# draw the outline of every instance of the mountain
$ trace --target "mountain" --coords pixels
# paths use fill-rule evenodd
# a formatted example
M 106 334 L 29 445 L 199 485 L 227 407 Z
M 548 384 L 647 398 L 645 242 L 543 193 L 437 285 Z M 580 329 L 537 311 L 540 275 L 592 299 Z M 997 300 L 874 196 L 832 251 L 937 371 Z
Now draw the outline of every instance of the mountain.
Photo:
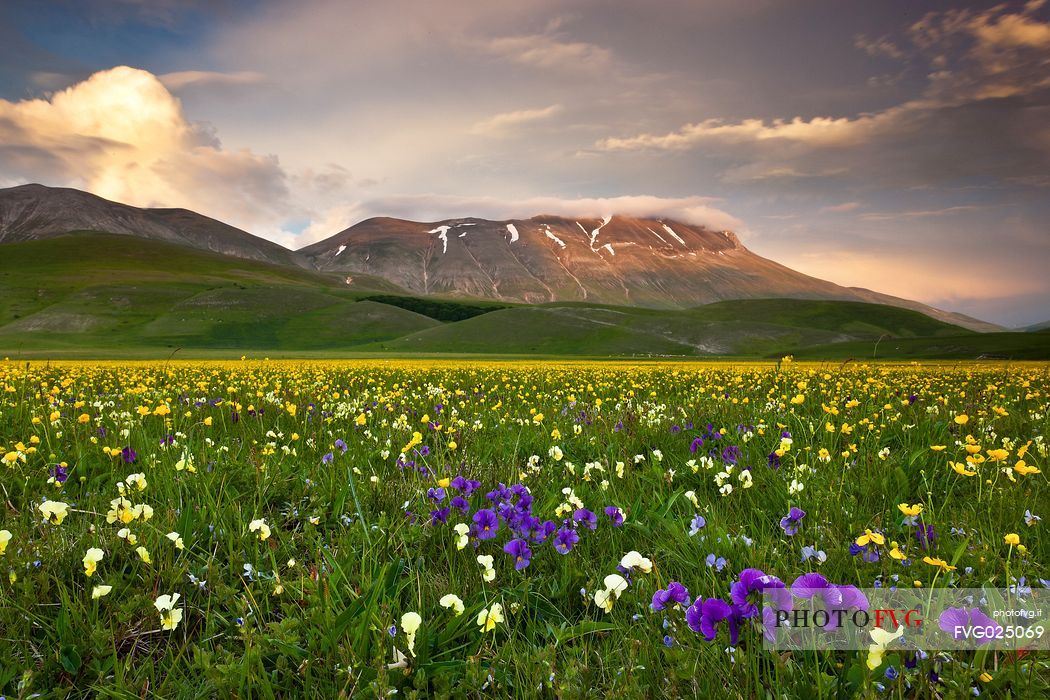
M 915 310 L 942 321 L 978 331 L 1001 330 L 998 326 L 915 302 L 859 288 L 845 287 L 805 275 L 749 251 L 731 231 L 718 231 L 667 219 L 614 216 L 600 219 L 547 216 L 502 221 L 468 218 L 425 223 L 385 217 L 371 218 L 298 251 L 319 270 L 347 274 L 367 273 L 383 278 L 416 294 L 477 298 L 529 304 L 572 301 L 650 308 L 687 308 L 724 300 L 764 298 L 828 299 L 885 304 Z
M 80 190 L 28 184 L 0 190 L 0 243 L 13 243 L 57 236 L 73 231 L 95 231 L 133 236 L 185 246 L 250 260 L 303 267 L 310 265 L 298 255 L 282 246 L 229 225 L 185 209 L 171 208 L 139 208 L 113 202 Z

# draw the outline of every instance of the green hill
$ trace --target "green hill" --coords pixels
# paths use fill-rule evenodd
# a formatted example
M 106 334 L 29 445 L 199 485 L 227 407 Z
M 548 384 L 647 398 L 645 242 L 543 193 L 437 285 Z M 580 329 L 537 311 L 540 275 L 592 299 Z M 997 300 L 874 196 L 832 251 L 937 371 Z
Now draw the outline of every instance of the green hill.
M 158 357 L 182 348 L 184 356 L 237 356 L 246 352 L 329 356 L 369 353 L 589 356 L 766 357 L 789 353 L 810 358 L 870 357 L 878 343 L 878 357 L 993 357 L 1032 358 L 1050 356 L 1046 333 L 975 333 L 903 308 L 855 302 L 779 299 L 725 301 L 685 310 L 657 310 L 570 302 L 539 305 L 501 305 L 488 300 L 418 298 L 383 280 L 357 274 L 350 278 L 293 267 L 235 258 L 177 245 L 125 235 L 82 232 L 59 237 L 2 245 L 0 260 L 0 354 L 13 356 Z
M 593 355 L 764 355 L 776 349 L 875 338 L 884 335 L 901 336 L 958 335 L 970 332 L 912 311 L 879 305 L 850 302 L 796 300 L 738 300 L 717 303 L 682 311 L 666 311 L 573 303 L 508 308 L 448 325 L 434 327 L 390 341 L 373 344 L 368 350 L 425 353 L 487 353 Z
M 161 242 L 109 234 L 79 233 L 50 239 L 4 245 L 0 261 L 0 347 L 7 353 L 19 350 L 130 351 L 139 348 L 314 349 L 339 348 L 386 339 L 438 325 L 439 321 L 412 311 L 359 298 L 378 293 L 398 293 L 399 289 L 383 281 L 356 275 L 351 283 L 307 270 L 233 258 Z

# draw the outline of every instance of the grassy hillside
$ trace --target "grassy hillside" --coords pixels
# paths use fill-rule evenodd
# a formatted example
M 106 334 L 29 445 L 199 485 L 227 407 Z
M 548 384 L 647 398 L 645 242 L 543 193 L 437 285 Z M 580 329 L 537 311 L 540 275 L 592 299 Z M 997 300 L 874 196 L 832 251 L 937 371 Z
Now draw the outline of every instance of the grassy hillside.
M 779 349 L 881 337 L 885 335 L 910 337 L 932 335 L 961 335 L 969 332 L 909 310 L 863 303 L 793 300 L 740 300 L 719 303 L 683 311 L 665 311 L 573 303 L 509 308 L 448 325 L 435 327 L 394 340 L 375 344 L 367 349 L 427 353 L 435 352 L 524 353 L 582 355 L 764 355 Z
M 361 274 L 348 278 L 235 258 L 134 237 L 85 232 L 44 240 L 0 246 L 0 354 L 15 356 L 164 356 L 180 348 L 183 356 L 237 356 L 248 351 L 276 355 L 415 354 L 458 354 L 580 356 L 768 357 L 788 353 L 811 358 L 870 357 L 879 341 L 878 357 L 976 357 L 983 354 L 1013 358 L 1050 358 L 1048 333 L 977 334 L 906 309 L 865 303 L 782 299 L 726 301 L 686 310 L 659 310 L 577 303 L 560 303 L 532 306 L 414 297 L 387 282 Z
M 399 307 L 358 299 L 371 294 L 399 291 L 384 281 L 357 276 L 350 282 L 300 269 L 232 258 L 159 242 L 105 234 L 85 233 L 3 246 L 0 267 L 0 347 L 8 352 L 21 350 L 96 348 L 100 349 L 149 348 L 310 349 L 341 348 L 399 336 L 440 324 L 432 318 Z

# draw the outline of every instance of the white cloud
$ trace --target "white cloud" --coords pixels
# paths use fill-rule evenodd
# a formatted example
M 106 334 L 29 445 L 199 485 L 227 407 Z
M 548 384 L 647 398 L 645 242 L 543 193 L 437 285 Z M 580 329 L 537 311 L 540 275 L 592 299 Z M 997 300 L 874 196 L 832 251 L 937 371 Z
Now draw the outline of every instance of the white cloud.
M 177 91 L 185 87 L 201 85 L 236 85 L 257 84 L 264 81 L 265 77 L 262 73 L 251 71 L 238 71 L 230 72 L 189 70 L 168 73 L 157 76 L 160 81 L 171 91 Z
M 189 208 L 244 228 L 269 224 L 286 213 L 289 196 L 285 174 L 276 157 L 223 148 L 214 134 L 186 119 L 180 103 L 157 77 L 146 71 L 122 66 L 100 72 L 46 98 L 0 103 L 0 177 L 73 186 L 109 199 L 137 206 L 173 206 Z
M 543 108 L 522 110 L 500 113 L 475 123 L 471 129 L 472 133 L 484 135 L 497 135 L 531 123 L 546 120 L 558 114 L 562 111 L 561 105 L 556 104 Z

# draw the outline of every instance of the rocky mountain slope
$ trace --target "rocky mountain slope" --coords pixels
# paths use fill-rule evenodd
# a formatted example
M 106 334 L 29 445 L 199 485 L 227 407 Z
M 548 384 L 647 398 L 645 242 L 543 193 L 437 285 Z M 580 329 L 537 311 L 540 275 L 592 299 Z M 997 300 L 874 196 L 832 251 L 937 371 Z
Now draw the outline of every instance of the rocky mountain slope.
M 729 299 L 782 298 L 846 300 L 885 304 L 916 310 L 946 322 L 981 331 L 998 330 L 993 324 L 865 289 L 845 287 L 805 275 L 749 251 L 731 231 L 716 231 L 676 221 L 622 216 L 574 219 L 545 215 L 522 220 L 495 221 L 467 218 L 425 223 L 385 217 L 371 218 L 299 251 L 320 270 L 349 274 L 366 273 L 381 277 L 418 294 L 481 298 L 528 303 L 574 301 L 654 308 L 687 308 Z

